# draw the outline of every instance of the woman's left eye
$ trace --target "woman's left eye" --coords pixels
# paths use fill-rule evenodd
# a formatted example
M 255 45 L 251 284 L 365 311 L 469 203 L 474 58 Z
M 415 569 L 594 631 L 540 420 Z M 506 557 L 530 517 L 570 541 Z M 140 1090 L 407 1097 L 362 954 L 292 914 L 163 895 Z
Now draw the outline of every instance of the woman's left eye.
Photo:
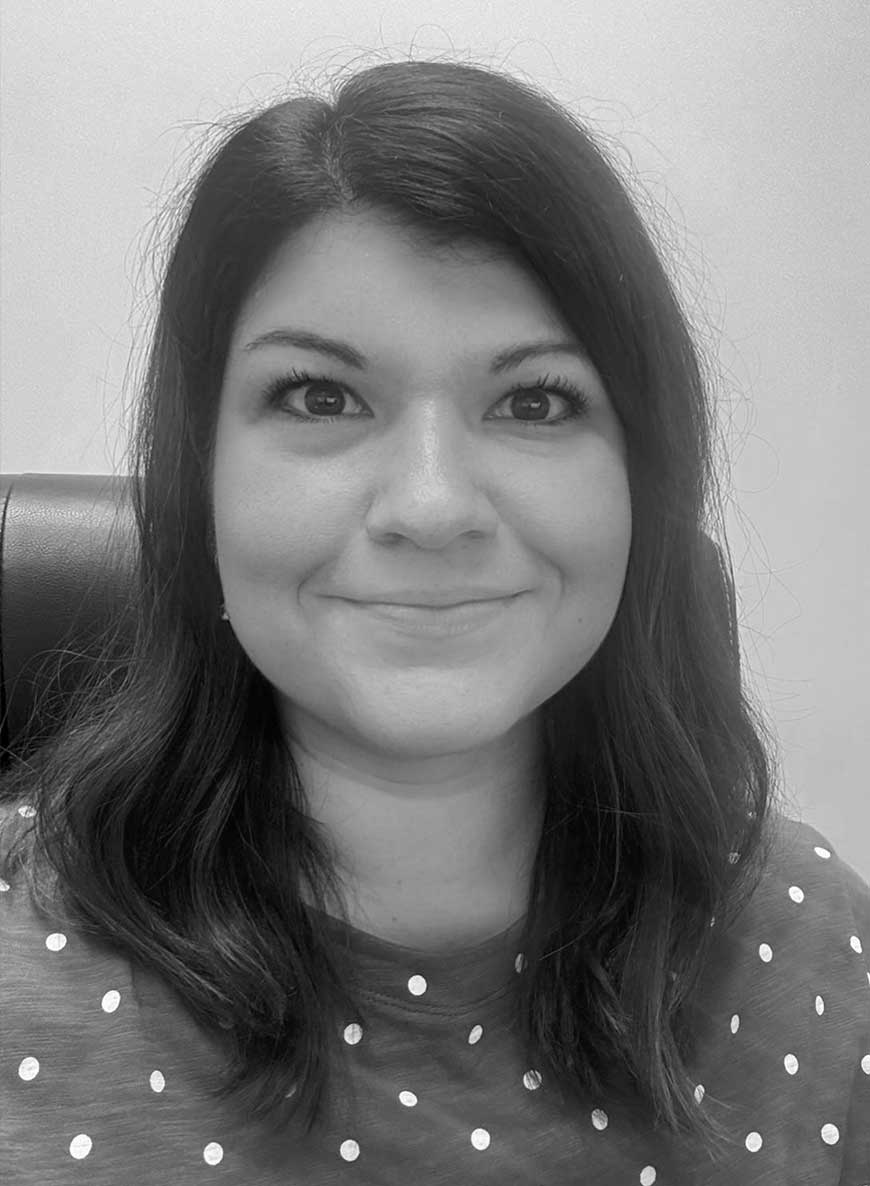
M 559 427 L 583 417 L 588 411 L 590 402 L 587 394 L 573 383 L 559 375 L 552 379 L 547 375 L 531 383 L 519 385 L 505 396 L 503 400 L 523 399 L 526 407 L 534 411 L 544 405 L 539 393 L 552 394 L 564 399 L 571 410 L 559 420 L 524 419 L 500 416 L 494 417 L 526 427 Z M 324 411 L 328 413 L 345 409 L 337 402 L 344 398 L 340 392 L 350 392 L 353 398 L 359 400 L 346 386 L 324 376 L 295 370 L 270 382 L 265 391 L 264 398 L 266 405 L 272 409 L 281 405 L 283 395 L 309 385 L 330 388 L 330 394 L 315 397 L 325 402 Z M 283 406 L 284 413 L 303 423 L 331 424 L 341 420 L 354 421 L 365 417 L 333 415 L 313 416 Z

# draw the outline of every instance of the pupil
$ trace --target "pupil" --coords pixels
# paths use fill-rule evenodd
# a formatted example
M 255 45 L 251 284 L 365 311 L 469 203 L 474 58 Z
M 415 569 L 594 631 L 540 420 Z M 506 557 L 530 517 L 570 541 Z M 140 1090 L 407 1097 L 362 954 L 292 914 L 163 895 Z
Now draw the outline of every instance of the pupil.
M 533 413 L 542 411 L 543 400 L 541 396 L 537 396 L 527 392 L 528 393 L 521 393 L 514 399 L 524 401 L 520 406 L 520 411 L 529 410 L 529 405 L 532 405 L 531 409 Z
M 340 393 L 325 393 L 321 390 L 319 394 L 316 387 L 310 387 L 305 399 L 307 411 L 318 411 L 333 414 L 342 408 L 336 405 L 339 399 L 343 400 L 344 396 Z

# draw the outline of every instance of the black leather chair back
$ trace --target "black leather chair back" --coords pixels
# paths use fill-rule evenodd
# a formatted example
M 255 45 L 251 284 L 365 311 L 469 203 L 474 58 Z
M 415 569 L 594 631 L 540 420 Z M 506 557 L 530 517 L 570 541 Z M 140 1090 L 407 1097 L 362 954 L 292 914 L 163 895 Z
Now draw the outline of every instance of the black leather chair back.
M 30 716 L 41 726 L 40 702 L 48 686 L 62 693 L 77 686 L 99 636 L 131 595 L 135 582 L 138 541 L 129 495 L 131 479 L 125 476 L 22 473 L 0 475 L 0 768 L 7 765 Z M 132 647 L 132 623 L 128 637 Z

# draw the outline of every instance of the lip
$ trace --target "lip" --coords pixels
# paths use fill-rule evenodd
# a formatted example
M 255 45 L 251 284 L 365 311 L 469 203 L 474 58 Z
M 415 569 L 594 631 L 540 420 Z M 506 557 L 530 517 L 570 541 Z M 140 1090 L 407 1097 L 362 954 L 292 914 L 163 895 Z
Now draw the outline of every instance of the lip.
M 347 601 L 351 605 L 357 607 L 373 619 L 390 625 L 399 630 L 417 635 L 436 637 L 453 636 L 466 633 L 497 621 L 522 594 L 516 594 L 505 598 L 470 601 L 446 607 L 434 607 L 387 603 Z
M 437 589 L 433 587 L 428 588 L 422 587 L 409 587 L 402 591 L 380 597 L 376 591 L 371 597 L 343 597 L 341 599 L 364 604 L 393 604 L 403 606 L 417 606 L 423 608 L 442 609 L 479 601 L 506 600 L 510 597 L 518 596 L 517 592 L 510 594 L 504 593 L 503 588 L 483 586 L 476 588 Z

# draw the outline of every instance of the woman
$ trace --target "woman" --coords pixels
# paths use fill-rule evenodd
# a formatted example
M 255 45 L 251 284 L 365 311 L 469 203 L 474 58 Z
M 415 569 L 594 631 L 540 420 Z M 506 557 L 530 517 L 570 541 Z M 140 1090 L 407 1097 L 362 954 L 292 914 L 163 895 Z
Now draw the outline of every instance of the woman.
M 479 1182 L 862 1183 L 870 1172 L 869 887 L 812 828 L 787 817 L 776 800 L 773 745 L 741 682 L 730 568 L 706 531 L 722 515 L 712 463 L 715 419 L 698 349 L 654 245 L 613 165 L 578 120 L 535 89 L 494 71 L 455 63 L 405 62 L 371 67 L 342 83 L 331 103 L 303 95 L 239 120 L 196 176 L 170 250 L 129 461 L 141 553 L 132 659 L 119 683 L 97 674 L 55 735 L 4 777 L 2 1051 L 5 1180 L 165 1183 Z

